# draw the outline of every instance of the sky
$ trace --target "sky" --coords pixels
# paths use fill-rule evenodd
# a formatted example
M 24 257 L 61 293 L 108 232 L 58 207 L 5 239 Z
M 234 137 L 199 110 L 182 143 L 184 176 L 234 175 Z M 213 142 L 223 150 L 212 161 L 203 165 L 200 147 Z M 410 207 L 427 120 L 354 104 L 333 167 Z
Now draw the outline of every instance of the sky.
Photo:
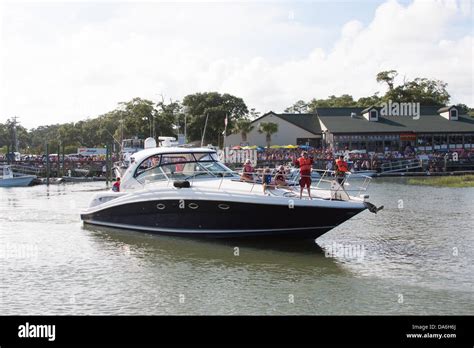
M 474 107 L 473 66 L 474 42 L 472 0 L 356 1 L 207 1 L 168 2 L 156 1 L 135 2 L 129 1 L 0 1 L 0 123 L 15 115 L 26 128 L 93 118 L 116 108 L 118 103 L 138 97 L 159 101 L 180 100 L 188 94 L 210 91 L 233 94 L 244 99 L 248 107 L 264 113 L 271 110 L 279 113 L 299 99 L 325 98 L 331 95 L 350 94 L 357 98 L 385 91 L 386 87 L 376 82 L 375 77 L 379 71 L 394 69 L 398 71 L 397 84 L 418 77 L 437 79 L 447 82 L 452 104 L 463 103 Z

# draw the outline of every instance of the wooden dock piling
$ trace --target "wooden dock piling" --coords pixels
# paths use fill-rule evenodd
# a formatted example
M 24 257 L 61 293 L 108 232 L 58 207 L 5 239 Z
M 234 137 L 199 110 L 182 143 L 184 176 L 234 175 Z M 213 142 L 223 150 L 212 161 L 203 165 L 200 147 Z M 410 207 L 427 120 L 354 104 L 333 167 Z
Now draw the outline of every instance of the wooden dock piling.
M 49 152 L 49 145 L 50 144 L 46 143 L 46 184 L 49 185 L 50 181 L 50 169 Z

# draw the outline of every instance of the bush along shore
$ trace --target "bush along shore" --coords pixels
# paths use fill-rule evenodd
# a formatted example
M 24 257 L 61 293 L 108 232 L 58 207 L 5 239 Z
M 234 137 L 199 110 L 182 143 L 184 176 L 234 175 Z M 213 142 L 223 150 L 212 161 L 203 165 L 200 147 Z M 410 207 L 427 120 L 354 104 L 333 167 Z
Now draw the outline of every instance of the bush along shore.
M 474 187 L 474 175 L 463 175 L 459 176 L 452 176 L 434 177 L 414 178 L 410 178 L 408 181 L 409 184 L 418 185 L 423 185 L 441 187 L 466 188 L 464 187 Z

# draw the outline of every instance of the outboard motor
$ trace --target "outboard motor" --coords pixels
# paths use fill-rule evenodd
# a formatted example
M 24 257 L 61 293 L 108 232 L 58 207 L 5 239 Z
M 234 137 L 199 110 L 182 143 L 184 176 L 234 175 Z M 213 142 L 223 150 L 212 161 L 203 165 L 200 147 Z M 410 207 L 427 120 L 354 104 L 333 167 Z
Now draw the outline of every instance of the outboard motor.
M 368 202 L 364 202 L 365 205 L 369 211 L 376 214 L 378 211 L 383 209 L 385 207 L 383 206 L 377 207 L 373 204 Z
M 190 186 L 191 186 L 189 181 L 185 180 L 183 181 L 174 181 L 173 183 L 174 187 L 179 188 L 190 188 Z

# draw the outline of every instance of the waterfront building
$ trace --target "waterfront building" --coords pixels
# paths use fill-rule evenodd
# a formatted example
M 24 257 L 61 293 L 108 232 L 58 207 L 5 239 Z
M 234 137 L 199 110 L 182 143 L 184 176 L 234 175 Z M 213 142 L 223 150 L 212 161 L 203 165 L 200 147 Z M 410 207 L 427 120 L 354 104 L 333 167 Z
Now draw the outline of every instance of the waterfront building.
M 242 137 L 240 133 L 235 133 L 226 137 L 226 146 L 243 145 L 255 145 L 265 147 L 267 144 L 266 139 L 266 135 L 258 132 L 260 124 L 270 122 L 278 124 L 278 132 L 271 136 L 271 145 L 309 145 L 315 147 L 321 147 L 322 133 L 319 121 L 315 114 L 290 114 L 286 113 L 280 114 L 271 111 L 252 121 L 254 128 L 247 135 L 247 142 L 243 143 Z
M 305 144 L 317 147 L 330 147 L 336 151 L 348 149 L 353 150 L 364 150 L 368 152 L 403 151 L 408 147 L 424 152 L 440 151 L 469 150 L 474 149 L 474 118 L 463 114 L 454 106 L 443 107 L 421 106 L 415 115 L 388 115 L 382 112 L 382 107 L 356 108 L 317 108 L 313 114 L 279 114 L 270 112 L 253 121 L 254 128 L 247 137 L 249 145 L 266 146 L 266 135 L 258 133 L 258 125 L 262 122 L 274 122 L 279 124 L 278 132 L 272 135 L 272 145 Z M 234 134 L 227 137 L 227 145 L 238 145 L 242 142 L 240 134 Z

